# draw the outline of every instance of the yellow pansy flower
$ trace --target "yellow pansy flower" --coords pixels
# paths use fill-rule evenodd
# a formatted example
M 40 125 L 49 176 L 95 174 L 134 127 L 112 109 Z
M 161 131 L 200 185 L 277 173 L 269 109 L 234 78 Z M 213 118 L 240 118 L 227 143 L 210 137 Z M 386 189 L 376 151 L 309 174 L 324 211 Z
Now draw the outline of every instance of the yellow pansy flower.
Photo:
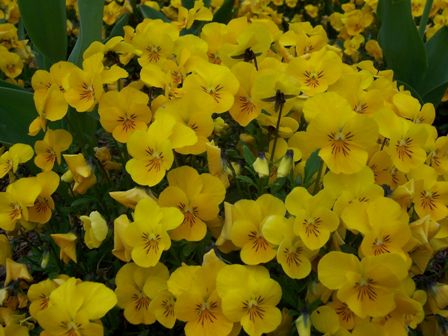
M 234 322 L 240 322 L 245 332 L 252 336 L 260 336 L 265 333 L 275 330 L 280 324 L 282 319 L 282 315 L 280 311 L 276 306 L 279 302 L 281 298 L 281 287 L 277 282 L 270 278 L 268 270 L 261 266 L 248 267 L 250 266 L 234 265 L 226 265 L 219 271 L 216 282 L 216 286 L 218 294 L 222 301 L 222 309 L 225 317 Z
M 32 147 L 26 144 L 16 143 L 9 148 L 8 151 L 4 152 L 0 157 L 0 178 L 3 178 L 7 173 L 11 171 L 16 174 L 19 165 L 28 161 L 33 157 L 34 153 Z
M 133 324 L 143 324 L 147 325 L 155 322 L 156 318 L 150 306 L 152 300 L 156 294 L 166 288 L 166 283 L 169 277 L 169 272 L 165 265 L 158 263 L 152 267 L 146 268 L 140 267 L 133 263 L 128 263 L 121 267 L 117 273 L 115 282 L 117 287 L 115 291 L 118 301 L 118 306 L 124 309 L 124 316 L 126 320 Z
M 290 218 L 280 223 L 275 223 L 269 220 L 263 227 L 263 234 L 267 241 L 274 245 L 278 245 L 277 252 L 277 261 L 282 267 L 284 271 L 290 278 L 297 279 L 302 279 L 308 276 L 311 271 L 311 264 L 310 259 L 312 258 L 313 254 L 305 245 L 299 236 L 294 233 L 294 218 Z
M 428 215 L 434 220 L 436 221 L 444 219 L 448 214 L 448 181 L 438 181 L 437 172 L 429 166 L 423 165 L 413 171 L 408 175 L 415 180 L 415 191 L 413 197 L 414 208 L 419 217 L 422 218 Z
M 26 178 L 22 178 L 8 185 L 5 192 L 0 192 L 0 226 L 3 230 L 10 231 L 14 230 L 17 222 L 20 221 L 27 221 L 29 218 L 28 207 L 32 207 L 41 192 L 42 188 L 40 184 L 35 177 L 28 177 Z
M 415 123 L 420 123 L 427 124 L 431 125 L 434 121 L 435 117 L 435 111 L 434 107 L 431 103 L 427 103 L 421 106 L 418 100 L 410 95 L 402 92 L 399 92 L 394 95 L 392 100 L 394 105 L 398 111 L 398 115 Z
M 168 102 L 158 109 L 156 113 L 156 119 L 160 114 L 172 116 L 177 123 L 189 128 L 195 133 L 197 140 L 194 144 L 180 147 L 175 149 L 176 152 L 186 155 L 187 154 L 200 154 L 206 151 L 206 144 L 209 138 L 212 134 L 214 130 L 214 126 L 210 107 L 204 104 L 199 104 L 192 98 L 188 96 L 185 96 L 180 99 L 172 100 Z
M 41 191 L 39 195 L 35 201 L 33 206 L 28 208 L 29 221 L 34 223 L 43 224 L 47 223 L 50 219 L 55 206 L 53 198 L 51 196 L 57 189 L 59 185 L 59 176 L 53 171 L 46 172 L 40 173 L 36 176 L 37 181 L 41 186 Z
M 230 239 L 237 247 L 241 248 L 240 255 L 241 259 L 245 264 L 254 265 L 267 262 L 275 258 L 276 252 L 272 244 L 267 241 L 263 234 L 263 228 L 265 224 L 271 221 L 279 225 L 285 218 L 286 208 L 282 201 L 275 197 L 269 194 L 264 194 L 256 200 L 241 200 L 235 203 L 232 208 Z
M 327 50 L 324 48 L 319 51 L 311 54 L 308 59 L 298 58 L 291 61 L 288 66 L 289 71 L 300 81 L 300 90 L 305 94 L 309 96 L 324 92 L 328 89 L 328 86 L 336 82 L 341 77 L 342 69 L 342 62 L 340 57 L 335 52 Z
M 128 86 L 119 92 L 115 91 L 109 91 L 103 95 L 99 103 L 98 111 L 100 118 L 100 122 L 104 129 L 112 134 L 115 139 L 120 142 L 125 143 L 133 132 L 137 130 L 141 130 L 145 131 L 151 118 L 151 112 L 148 106 L 149 98 L 146 94 L 132 87 Z
M 69 171 L 69 180 L 73 179 L 74 183 L 72 188 L 75 193 L 84 194 L 88 189 L 96 183 L 96 177 L 91 166 L 87 163 L 82 153 L 77 154 L 64 154 L 63 157 L 67 164 Z
M 227 67 L 220 65 L 213 64 L 203 61 L 198 61 L 193 68 L 193 73 L 184 80 L 185 95 L 191 95 L 199 104 L 208 106 L 212 112 L 220 113 L 228 111 L 232 106 L 234 102 L 234 97 L 238 91 L 239 85 L 238 79 L 235 76 Z
M 46 334 L 52 336 L 61 335 L 77 335 L 81 336 L 96 335 L 103 335 L 103 327 L 100 319 L 111 309 L 116 305 L 117 299 L 113 291 L 105 286 L 104 284 L 86 281 L 80 282 L 74 278 L 70 278 L 57 288 L 52 291 L 49 297 L 49 304 L 47 308 L 37 314 L 37 320 Z
M 58 284 L 54 281 L 50 279 L 46 279 L 38 283 L 31 285 L 28 290 L 27 295 L 30 302 L 29 310 L 30 314 L 33 318 L 37 318 L 38 313 L 44 310 L 48 307 L 49 303 L 49 298 L 52 291 L 58 287 Z
M 289 24 L 289 29 L 280 36 L 278 40 L 279 45 L 284 49 L 288 59 L 294 56 L 300 56 L 315 52 L 323 48 L 327 44 L 328 38 L 326 32 L 322 26 L 318 25 L 314 27 L 308 22 L 294 22 Z M 282 50 L 279 51 L 283 54 Z
M 92 42 L 87 49 L 83 52 L 83 59 L 88 58 L 93 55 L 100 52 L 104 55 L 106 64 L 108 63 L 115 62 L 115 58 L 118 56 L 119 61 L 123 64 L 127 62 L 122 62 L 125 58 L 133 55 L 134 49 L 132 45 L 126 42 L 122 36 L 114 36 L 105 43 L 104 44 L 98 41 Z
M 140 57 L 138 59 L 139 64 L 143 67 L 148 64 L 153 63 L 158 63 L 163 60 L 168 58 L 172 54 L 174 46 L 174 41 L 178 38 L 179 34 L 177 27 L 175 25 L 166 23 L 159 19 L 155 20 L 145 19 L 136 27 L 136 31 L 131 43 L 135 48 Z
M 109 192 L 109 194 L 113 199 L 121 204 L 126 207 L 134 209 L 136 205 L 140 200 L 144 198 L 153 197 L 151 193 L 151 195 L 146 192 L 145 189 L 138 187 L 134 187 L 134 188 L 124 191 L 119 191 Z
M 223 314 L 221 305 L 221 301 L 216 289 L 216 278 L 218 273 L 225 265 L 212 250 L 205 254 L 202 266 L 182 266 L 173 272 L 168 282 L 168 289 L 173 293 L 176 298 L 176 302 L 174 307 L 176 317 L 180 320 L 186 322 L 184 329 L 187 336 L 204 336 L 213 334 L 219 336 L 229 335 L 233 327 L 233 322 L 229 321 Z
M 135 209 L 134 216 L 134 222 L 130 223 L 123 234 L 123 238 L 126 244 L 132 248 L 131 255 L 134 262 L 141 267 L 149 267 L 157 264 L 163 251 L 169 249 L 171 245 L 171 241 L 167 231 L 173 230 L 183 222 L 184 216 L 179 209 L 172 207 L 160 207 L 155 200 L 149 198 L 140 200 Z M 151 219 L 146 215 L 151 212 Z
M 326 244 L 330 237 L 330 233 L 336 230 L 339 224 L 338 216 L 322 201 L 321 195 L 311 196 L 306 189 L 302 187 L 296 187 L 288 194 L 285 200 L 286 209 L 294 216 L 294 233 L 300 237 L 306 247 L 311 250 L 317 250 Z
M 79 112 L 84 112 L 91 111 L 96 104 L 97 104 L 104 92 L 103 88 L 103 84 L 110 84 L 116 82 L 118 79 L 127 77 L 128 73 L 123 69 L 114 64 L 110 69 L 105 69 L 102 62 L 103 58 L 103 53 L 97 53 L 83 60 L 83 69 L 73 68 L 65 83 L 64 87 L 66 91 L 64 95 L 67 102 Z
M 77 262 L 76 245 L 77 236 L 73 233 L 68 233 L 64 234 L 52 234 L 50 235 L 56 244 L 60 249 L 60 258 L 64 263 L 68 263 L 70 259 L 71 260 L 76 263 Z
M 375 181 L 378 186 L 383 185 L 387 185 L 393 190 L 394 190 L 401 185 L 405 184 L 408 180 L 404 173 L 397 169 L 393 163 L 391 158 L 387 151 L 382 150 L 378 150 L 372 154 L 369 160 L 368 165 L 374 173 Z
M 348 175 L 336 174 L 329 171 L 323 178 L 324 191 L 330 199 L 334 199 L 333 211 L 339 215 L 340 215 L 343 210 L 352 206 L 352 205 L 361 203 L 366 204 L 368 201 L 373 200 L 384 195 L 384 191 L 382 187 L 375 183 L 374 174 L 372 170 L 367 167 L 363 167 L 358 173 Z
M 100 213 L 97 211 L 92 211 L 89 216 L 80 216 L 80 220 L 81 220 L 83 227 L 85 231 L 84 237 L 84 241 L 86 245 L 89 249 L 98 248 L 106 237 L 108 232 L 108 228 L 107 223 Z
M 193 130 L 177 122 L 171 116 L 162 114 L 151 124 L 146 132 L 142 131 L 136 131 L 130 137 L 127 143 L 127 148 L 129 153 L 133 158 L 127 162 L 126 169 L 130 174 L 133 180 L 139 184 L 144 185 L 153 186 L 159 183 L 165 175 L 165 173 L 171 166 L 174 160 L 173 148 L 183 147 L 196 143 L 197 137 Z
M 114 219 L 114 230 L 113 228 L 114 236 L 114 246 L 112 252 L 112 254 L 122 261 L 127 262 L 131 261 L 131 255 L 132 247 L 125 243 L 124 237 L 125 233 L 130 222 L 128 216 L 124 214 Z
M 4 283 L 5 288 L 12 281 L 19 280 L 17 279 L 22 279 L 27 281 L 31 281 L 33 279 L 28 270 L 26 265 L 21 263 L 16 262 L 10 258 L 6 258 L 6 262 L 5 266 L 6 270 L 6 275 Z
M 201 0 L 195 0 L 193 8 L 189 9 L 182 6 L 178 8 L 178 17 L 175 23 L 180 30 L 185 28 L 189 30 L 195 21 L 210 21 L 213 19 L 213 15 L 210 9 L 204 6 L 204 2 Z
M 242 126 L 246 126 L 261 113 L 261 107 L 255 102 L 251 96 L 251 90 L 256 80 L 257 72 L 254 66 L 246 62 L 239 62 L 232 67 L 232 71 L 239 81 L 240 85 L 239 89 L 235 97 L 233 106 L 230 108 L 229 112 L 232 117 L 236 121 Z
M 6 48 L 0 45 L 0 69 L 8 78 L 13 79 L 17 77 L 22 73 L 24 64 L 21 58 L 18 54 L 13 52 L 9 52 Z
M 61 129 L 53 130 L 47 129 L 43 140 L 36 141 L 34 147 L 36 152 L 36 156 L 34 160 L 35 164 L 44 171 L 48 171 L 52 170 L 56 161 L 59 165 L 61 162 L 61 153 L 67 150 L 70 146 L 72 142 L 72 135 L 68 131 Z
M 320 148 L 319 155 L 331 171 L 335 173 L 352 174 L 358 172 L 366 165 L 369 151 L 376 145 L 376 141 L 378 134 L 378 127 L 369 117 L 357 114 L 352 111 L 344 109 L 335 109 L 332 114 L 323 113 L 319 113 L 310 123 L 307 129 L 308 139 L 313 143 L 316 148 Z
M 34 90 L 33 97 L 35 105 L 39 115 L 32 123 L 30 126 L 30 135 L 36 135 L 39 131 L 39 124 L 45 131 L 46 120 L 55 121 L 62 119 L 66 114 L 68 110 L 68 104 L 65 99 L 64 96 L 67 84 L 67 79 L 70 74 L 76 67 L 73 63 L 61 61 L 56 63 L 51 66 L 49 72 L 45 70 L 37 70 L 33 75 L 31 83 Z
M 389 110 L 384 110 L 375 115 L 380 130 L 380 134 L 390 139 L 384 149 L 390 156 L 393 163 L 397 169 L 405 173 L 421 165 L 426 159 L 426 153 L 424 149 L 427 138 L 429 134 L 427 128 L 422 124 L 417 124 L 399 117 Z
M 379 197 L 367 203 L 367 207 L 362 204 L 358 204 L 345 209 L 342 213 L 341 217 L 348 229 L 361 233 L 364 237 L 360 246 L 360 250 L 364 256 L 377 256 L 382 254 L 393 253 L 400 255 L 407 262 L 409 258 L 403 249 L 410 239 L 411 235 L 408 223 L 408 216 L 406 212 L 402 210 L 399 204 L 389 198 Z
M 183 166 L 172 170 L 167 174 L 169 186 L 163 190 L 159 197 L 159 202 L 161 206 L 170 206 L 177 207 L 184 215 L 184 219 L 181 225 L 170 232 L 171 238 L 175 240 L 185 239 L 189 241 L 197 241 L 201 240 L 205 237 L 207 230 L 206 222 L 214 219 L 218 216 L 219 210 L 219 205 L 223 202 L 225 195 L 225 188 L 222 182 L 216 177 L 209 174 L 200 174 L 193 168 L 187 166 Z
M 336 251 L 333 251 L 326 254 L 320 261 L 318 265 L 318 277 L 320 282 L 329 289 L 337 290 L 337 298 L 348 305 L 349 308 L 357 315 L 363 318 L 368 316 L 377 317 L 381 317 L 386 315 L 392 311 L 396 306 L 395 299 L 395 294 L 402 282 L 408 275 L 408 269 L 403 258 L 396 254 L 391 253 L 365 257 L 360 261 L 354 255 Z
M 448 173 L 448 136 L 437 137 L 437 133 L 432 136 L 433 141 L 429 140 L 426 147 L 427 155 L 426 164 L 432 167 L 436 170 L 438 174 L 444 174 Z

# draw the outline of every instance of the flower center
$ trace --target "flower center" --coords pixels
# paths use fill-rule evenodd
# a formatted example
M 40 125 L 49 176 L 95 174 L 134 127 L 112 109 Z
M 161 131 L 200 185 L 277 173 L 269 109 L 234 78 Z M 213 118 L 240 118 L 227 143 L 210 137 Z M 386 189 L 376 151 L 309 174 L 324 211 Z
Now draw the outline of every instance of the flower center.
M 142 309 L 147 310 L 149 306 L 151 300 L 145 295 L 142 293 L 136 294 L 138 293 L 134 293 L 132 296 L 132 298 L 134 302 L 136 310 L 139 311 Z
M 413 150 L 410 148 L 412 144 L 413 141 L 414 140 L 408 137 L 398 141 L 396 144 L 396 149 L 398 156 L 399 159 L 402 160 L 406 159 L 411 159 L 413 154 Z
M 153 148 L 148 147 L 146 150 L 147 156 L 148 154 L 148 159 L 146 164 L 145 167 L 147 168 L 148 172 L 152 170 L 156 170 L 157 172 L 161 170 L 161 168 L 164 156 L 163 153 L 159 152 L 155 152 Z
M 159 250 L 159 243 L 161 240 L 161 236 L 158 234 L 153 233 L 149 233 L 143 232 L 145 233 L 142 233 L 141 237 L 144 243 L 144 249 L 147 255 L 151 253 L 151 250 L 152 252 L 157 254 Z
M 243 301 L 243 310 L 247 312 L 251 321 L 255 321 L 255 319 L 263 319 L 263 318 L 265 314 L 265 309 L 261 306 L 264 302 L 264 298 L 260 296 L 255 297 L 248 300 Z
M 319 86 L 320 82 L 320 80 L 324 75 L 323 71 L 315 71 L 311 72 L 309 71 L 305 71 L 304 73 L 305 79 L 305 83 L 307 86 L 315 88 Z
M 341 129 L 337 132 L 331 132 L 328 136 L 332 150 L 332 154 L 335 155 L 341 154 L 344 156 L 348 156 L 351 150 L 350 146 L 350 142 L 353 138 L 354 137 L 353 133 L 349 132 L 343 133 Z

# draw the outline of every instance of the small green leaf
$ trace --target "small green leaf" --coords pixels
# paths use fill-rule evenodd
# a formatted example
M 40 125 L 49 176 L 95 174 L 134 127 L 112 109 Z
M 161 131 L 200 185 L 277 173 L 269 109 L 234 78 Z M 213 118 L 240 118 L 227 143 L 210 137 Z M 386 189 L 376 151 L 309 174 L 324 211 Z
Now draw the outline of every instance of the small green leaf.
M 224 0 L 223 4 L 215 13 L 213 18 L 213 22 L 223 23 L 226 24 L 233 18 L 235 9 L 234 6 L 234 0 Z
M 25 27 L 32 42 L 35 46 L 46 58 L 47 67 L 58 61 L 66 59 L 67 49 L 66 20 L 66 7 L 65 0 L 18 0 L 21 17 Z
M 158 11 L 151 7 L 143 5 L 140 5 L 138 6 L 144 18 L 155 19 L 160 19 L 165 22 L 170 22 L 170 21 L 164 14 L 159 11 Z
M 18 142 L 31 144 L 34 142 L 32 137 L 28 136 L 28 127 L 32 120 L 38 115 L 34 105 L 33 96 L 31 92 L 20 89 L 15 89 L 7 87 L 0 87 L 0 142 L 7 144 L 13 144 Z
M 409 84 L 415 88 L 421 80 L 427 67 L 427 60 L 426 53 L 423 42 L 419 35 L 411 14 L 411 0 L 380 0 L 380 20 L 381 24 L 378 37 L 378 40 L 383 50 L 385 60 L 388 67 L 394 71 L 394 78 Z
M 438 105 L 448 85 L 448 27 L 442 27 L 425 45 L 428 57 L 428 68 L 419 87 L 419 90 L 423 96 L 423 100 L 426 102 L 431 102 L 436 105 Z
M 92 42 L 101 40 L 101 34 L 103 25 L 102 22 L 103 16 L 104 0 L 78 0 L 78 4 L 80 20 L 80 32 L 75 45 L 69 57 L 69 61 L 79 65 L 82 63 L 82 56 L 84 52 Z
M 242 182 L 251 186 L 254 186 L 255 188 L 259 188 L 258 187 L 252 179 L 247 176 L 242 175 L 238 175 L 237 174 L 236 179 Z
M 109 39 L 116 36 L 123 36 L 124 34 L 124 32 L 123 27 L 128 24 L 130 16 L 128 13 L 125 13 L 118 19 L 113 27 L 110 32 L 108 39 Z
M 320 167 L 322 163 L 322 159 L 318 156 L 318 151 L 314 151 L 307 160 L 305 165 L 303 183 L 304 186 L 307 187 L 311 184 L 312 178 L 319 170 Z
M 242 147 L 243 156 L 245 160 L 245 162 L 250 166 L 248 167 L 252 167 L 252 165 L 256 159 L 252 152 L 251 151 L 248 147 L 248 146 L 244 144 Z

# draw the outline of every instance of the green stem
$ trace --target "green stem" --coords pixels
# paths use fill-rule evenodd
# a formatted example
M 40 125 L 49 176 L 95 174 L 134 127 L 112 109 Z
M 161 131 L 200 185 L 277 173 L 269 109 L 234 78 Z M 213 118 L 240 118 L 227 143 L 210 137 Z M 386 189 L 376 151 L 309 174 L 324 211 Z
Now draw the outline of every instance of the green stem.
M 283 105 L 283 102 L 280 106 L 278 114 L 274 137 L 274 141 L 271 155 L 270 159 L 270 163 L 271 165 L 273 164 L 274 156 L 277 144 L 278 137 L 280 124 L 282 113 L 284 103 Z
M 419 34 L 422 40 L 424 40 L 424 35 L 427 23 L 428 23 L 429 15 L 432 7 L 433 1 L 434 0 L 427 0 L 425 6 L 424 11 L 420 20 L 419 27 Z

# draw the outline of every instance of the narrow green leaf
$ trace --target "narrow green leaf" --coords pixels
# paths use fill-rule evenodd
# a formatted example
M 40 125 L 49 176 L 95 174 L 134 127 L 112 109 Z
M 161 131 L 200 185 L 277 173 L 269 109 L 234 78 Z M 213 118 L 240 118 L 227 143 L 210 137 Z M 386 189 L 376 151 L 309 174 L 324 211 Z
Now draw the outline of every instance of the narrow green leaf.
M 74 48 L 73 49 L 68 60 L 78 65 L 82 64 L 82 56 L 84 52 L 91 43 L 95 41 L 100 41 L 101 39 L 103 11 L 104 5 L 104 0 L 78 0 L 78 4 L 80 20 L 80 32 Z
M 380 0 L 381 16 L 380 20 L 381 24 L 379 32 L 378 39 L 383 50 L 385 60 L 388 67 L 394 71 L 394 77 L 414 87 L 416 87 L 421 80 L 427 67 L 427 60 L 426 53 L 423 42 L 419 35 L 411 14 L 411 4 L 410 0 Z
M 307 160 L 305 165 L 303 183 L 304 186 L 307 187 L 311 184 L 312 178 L 318 171 L 322 163 L 322 159 L 318 156 L 318 151 L 314 151 Z
M 13 144 L 18 142 L 31 144 L 35 141 L 28 134 L 28 127 L 32 120 L 38 115 L 34 105 L 33 96 L 31 92 L 20 89 L 15 89 L 7 87 L 0 87 L 0 143 Z
M 118 19 L 113 27 L 110 32 L 108 39 L 109 39 L 116 36 L 123 36 L 124 34 L 124 32 L 123 27 L 128 24 L 130 16 L 128 13 L 125 13 Z
M 419 87 L 419 90 L 425 98 L 432 97 L 430 101 L 437 105 L 439 104 L 445 90 L 448 86 L 448 27 L 442 27 L 425 45 L 428 57 L 428 68 L 423 78 Z M 429 101 L 424 98 L 425 102 Z
M 223 4 L 215 13 L 213 18 L 213 22 L 223 23 L 225 24 L 227 23 L 233 18 L 235 9 L 234 6 L 234 0 L 224 0 Z
M 245 160 L 249 167 L 252 167 L 252 165 L 256 159 L 252 152 L 251 151 L 248 147 L 248 146 L 244 144 L 242 147 L 243 156 Z
M 144 18 L 155 19 L 160 19 L 165 22 L 170 22 L 170 20 L 162 13 L 148 6 L 142 5 L 140 5 L 138 6 Z
M 50 65 L 58 61 L 66 59 L 67 49 L 66 20 L 66 7 L 65 0 L 19 0 L 18 2 L 22 20 L 34 46 L 47 58 L 46 64 Z

